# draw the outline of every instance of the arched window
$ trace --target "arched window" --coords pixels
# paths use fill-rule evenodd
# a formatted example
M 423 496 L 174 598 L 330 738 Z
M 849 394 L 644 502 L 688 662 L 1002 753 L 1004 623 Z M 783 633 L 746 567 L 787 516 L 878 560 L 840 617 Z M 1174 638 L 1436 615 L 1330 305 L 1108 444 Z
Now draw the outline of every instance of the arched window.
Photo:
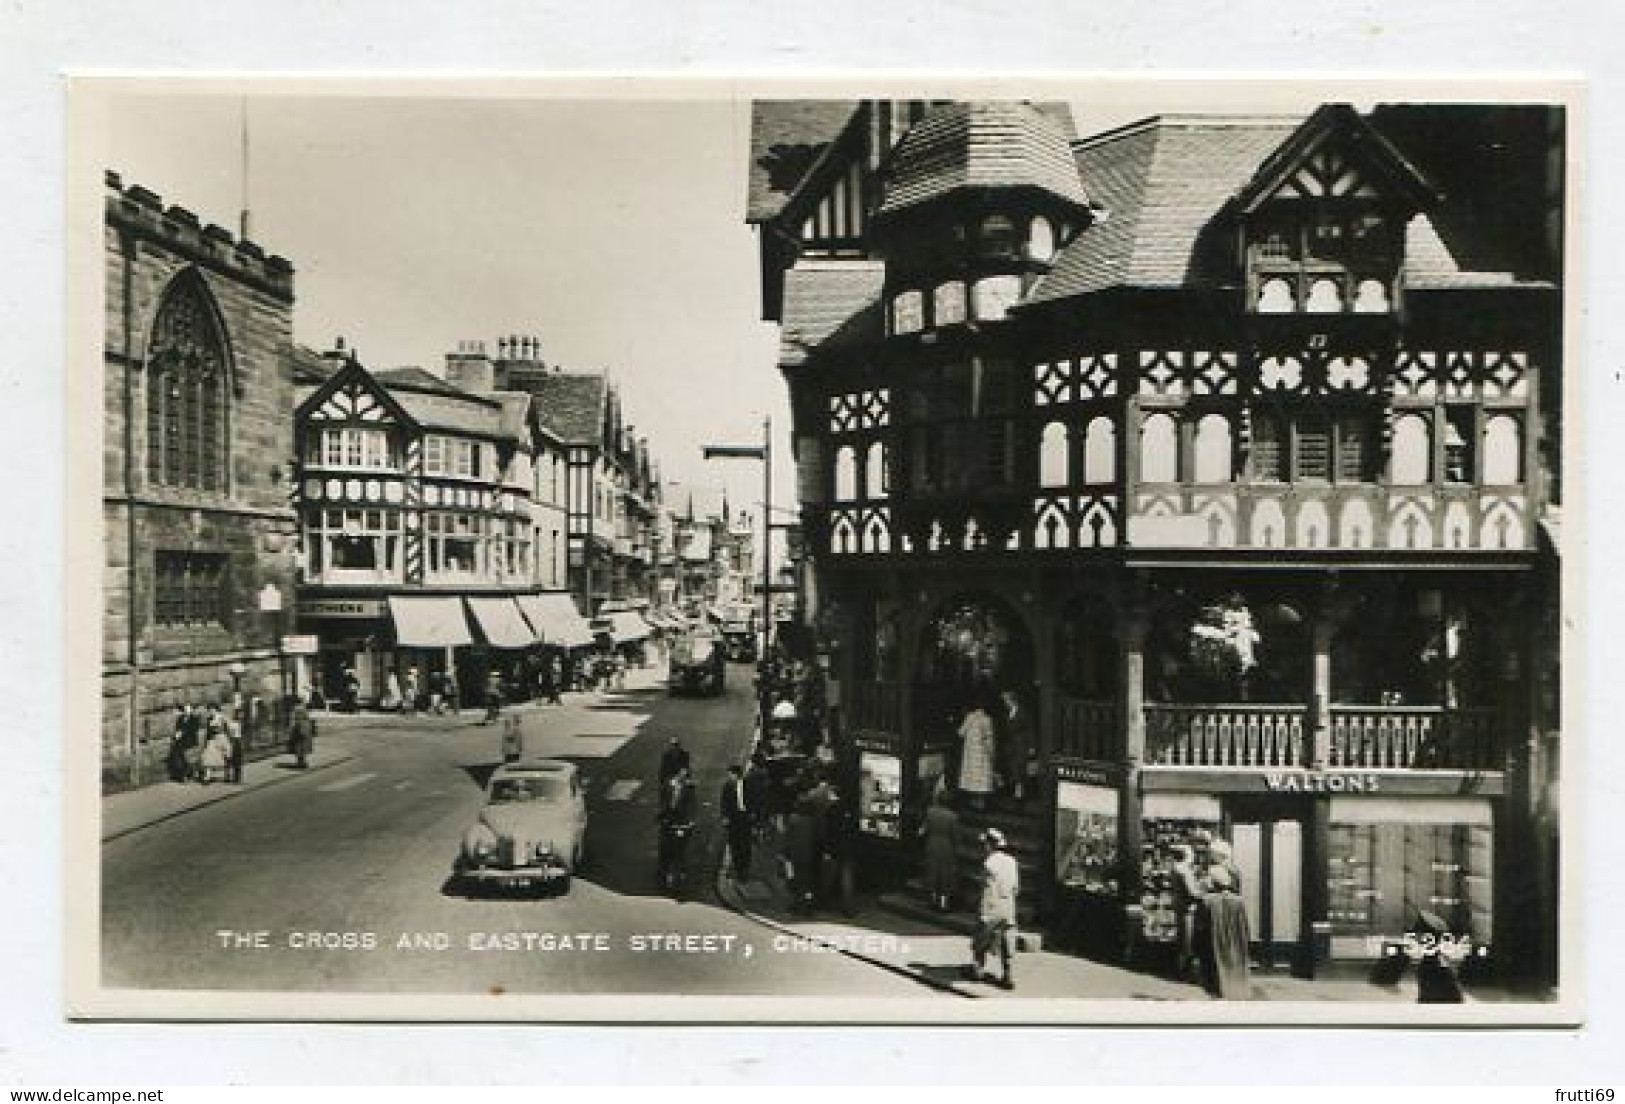
M 1195 441 L 1195 482 L 1200 483 L 1227 483 L 1233 479 L 1231 426 L 1227 418 L 1218 414 L 1209 414 L 1202 418 L 1197 426 Z
M 1292 313 L 1296 306 L 1292 286 L 1287 280 L 1280 278 L 1274 278 L 1264 281 L 1260 289 L 1257 311 L 1261 313 Z
M 1093 485 L 1113 482 L 1116 477 L 1116 457 L 1115 426 L 1111 419 L 1102 415 L 1091 420 L 1087 426 L 1084 445 L 1084 483 Z
M 1040 484 L 1045 487 L 1065 487 L 1069 481 L 1069 436 L 1065 425 L 1060 422 L 1050 422 L 1045 427 L 1042 434 L 1040 464 Z
M 1140 481 L 1146 483 L 1172 483 L 1178 480 L 1178 452 L 1177 429 L 1173 418 L 1167 414 L 1157 413 L 1147 417 L 1143 425 L 1140 447 Z
M 1036 260 L 1048 262 L 1055 254 L 1055 234 L 1050 222 L 1044 216 L 1035 216 L 1030 223 L 1028 249 L 1029 256 Z
M 856 498 L 857 488 L 857 473 L 855 451 L 852 446 L 843 446 L 838 450 L 835 460 L 835 496 L 838 501 L 850 501 Z
M 883 442 L 876 441 L 867 446 L 864 493 L 866 498 L 877 499 L 886 497 L 888 490 L 886 471 L 886 450 Z
M 212 298 L 201 277 L 189 270 L 171 283 L 158 310 L 147 346 L 147 477 L 151 484 L 214 491 L 227 489 L 226 425 L 228 409 L 229 353 Z
M 1344 309 L 1340 290 L 1336 281 L 1329 278 L 1322 278 L 1314 281 L 1310 286 L 1305 311 L 1309 313 L 1339 313 Z
M 1497 486 L 1515 484 L 1521 481 L 1521 435 L 1517 419 L 1508 415 L 1495 415 L 1486 422 L 1484 433 L 1485 444 L 1484 451 L 1483 480 L 1486 485 Z
M 1408 414 L 1397 418 L 1393 426 L 1391 480 L 1394 485 L 1407 486 L 1424 484 L 1430 481 L 1432 464 L 1431 459 L 1432 445 L 1428 422 L 1420 415 Z

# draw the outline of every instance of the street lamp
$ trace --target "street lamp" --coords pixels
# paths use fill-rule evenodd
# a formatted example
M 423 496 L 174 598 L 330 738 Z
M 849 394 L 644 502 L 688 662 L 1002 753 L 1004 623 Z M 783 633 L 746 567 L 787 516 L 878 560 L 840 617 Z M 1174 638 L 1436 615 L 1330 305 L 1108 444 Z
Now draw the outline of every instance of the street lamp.
M 772 530 L 772 503 L 771 418 L 763 418 L 763 438 L 761 446 L 713 445 L 704 446 L 702 452 L 705 459 L 755 459 L 762 463 L 764 485 L 761 560 L 762 640 L 761 651 L 764 662 L 768 654 L 772 629 L 771 606 L 772 593 L 769 548 Z M 759 707 L 761 714 L 761 730 L 765 735 L 769 726 L 767 694 L 759 691 Z

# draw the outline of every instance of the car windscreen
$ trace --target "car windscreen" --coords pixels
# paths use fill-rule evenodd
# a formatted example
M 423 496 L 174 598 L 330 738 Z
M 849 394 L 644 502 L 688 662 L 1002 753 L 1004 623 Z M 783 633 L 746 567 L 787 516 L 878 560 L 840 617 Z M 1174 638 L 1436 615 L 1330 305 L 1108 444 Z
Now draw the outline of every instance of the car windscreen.
M 674 659 L 680 663 L 700 663 L 706 661 L 712 654 L 715 644 L 714 638 L 705 637 L 691 637 L 678 641 L 674 649 Z
M 566 784 L 562 777 L 545 775 L 501 778 L 493 781 L 490 798 L 491 804 L 502 804 L 556 800 L 565 796 Z

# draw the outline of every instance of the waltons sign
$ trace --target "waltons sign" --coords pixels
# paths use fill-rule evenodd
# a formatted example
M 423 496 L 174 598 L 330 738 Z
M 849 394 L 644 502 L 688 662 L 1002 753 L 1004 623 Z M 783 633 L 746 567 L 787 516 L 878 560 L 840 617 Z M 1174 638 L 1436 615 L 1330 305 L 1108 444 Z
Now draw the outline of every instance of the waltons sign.
M 1380 778 L 1377 774 L 1362 773 L 1291 772 L 1267 772 L 1263 775 L 1266 787 L 1270 792 L 1301 793 L 1374 793 L 1379 791 Z

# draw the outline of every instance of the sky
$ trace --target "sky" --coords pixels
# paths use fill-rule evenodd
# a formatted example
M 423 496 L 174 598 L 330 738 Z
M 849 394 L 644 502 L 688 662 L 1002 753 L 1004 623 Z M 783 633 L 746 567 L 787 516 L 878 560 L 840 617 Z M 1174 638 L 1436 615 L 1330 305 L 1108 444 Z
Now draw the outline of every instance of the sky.
M 776 502 L 786 502 L 793 483 L 788 457 L 789 407 L 776 367 L 777 329 L 761 322 L 754 232 L 744 223 L 749 131 L 748 101 L 647 101 L 132 94 L 109 99 L 105 124 L 105 168 L 235 232 L 243 202 L 243 111 L 248 119 L 247 191 L 253 241 L 295 266 L 295 340 L 322 351 L 340 337 L 374 371 L 415 364 L 437 372 L 460 341 L 483 339 L 492 353 L 503 334 L 535 336 L 547 361 L 566 370 L 606 371 L 621 391 L 625 419 L 648 437 L 666 478 L 727 487 L 732 501 L 750 506 L 761 498 L 761 469 L 748 461 L 704 461 L 699 450 L 707 443 L 759 443 L 764 416 L 774 419 Z
M 666 479 L 726 488 L 732 504 L 752 510 L 761 497 L 761 469 L 748 461 L 704 461 L 705 443 L 759 443 L 764 416 L 774 421 L 774 504 L 789 505 L 793 491 L 786 392 L 776 368 L 777 328 L 762 322 L 755 234 L 744 222 L 751 110 L 747 99 L 626 99 L 432 94 L 238 94 L 207 86 L 153 92 L 141 86 L 79 101 L 105 168 L 235 232 L 246 195 L 253 240 L 295 265 L 295 340 L 321 351 L 340 337 L 374 371 L 415 364 L 437 372 L 459 342 L 521 334 L 538 338 L 544 359 L 567 370 L 606 371 L 619 387 L 626 419 L 648 438 Z M 1159 110 L 1191 105 L 1190 91 L 1176 87 L 1128 100 L 1105 95 L 1073 105 L 1079 133 L 1090 134 Z

